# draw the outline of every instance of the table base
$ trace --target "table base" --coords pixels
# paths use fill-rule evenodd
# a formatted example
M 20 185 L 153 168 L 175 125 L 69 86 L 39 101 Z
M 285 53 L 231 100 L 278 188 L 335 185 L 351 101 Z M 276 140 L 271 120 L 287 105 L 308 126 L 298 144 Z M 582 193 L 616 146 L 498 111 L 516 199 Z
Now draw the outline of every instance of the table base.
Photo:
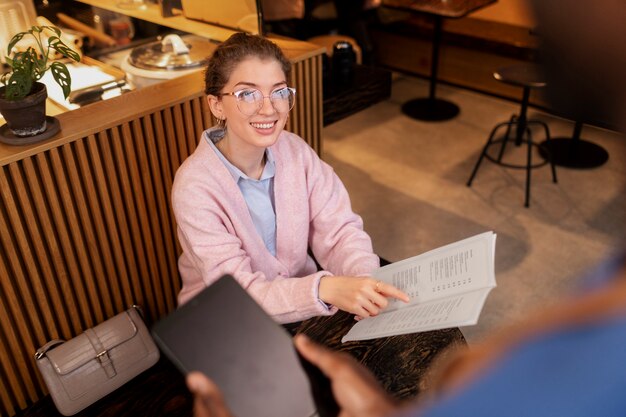
M 588 169 L 598 167 L 606 163 L 609 157 L 608 152 L 600 146 L 590 142 L 580 139 L 576 140 L 571 138 L 554 138 L 549 141 L 543 142 L 540 147 L 540 151 L 544 157 L 551 157 L 555 165 L 578 169 Z M 550 152 L 550 156 L 544 155 L 545 151 L 541 151 L 543 146 Z
M 421 98 L 408 101 L 402 107 L 402 112 L 413 119 L 427 121 L 443 121 L 451 119 L 457 116 L 460 111 L 459 107 L 453 103 L 442 99 Z

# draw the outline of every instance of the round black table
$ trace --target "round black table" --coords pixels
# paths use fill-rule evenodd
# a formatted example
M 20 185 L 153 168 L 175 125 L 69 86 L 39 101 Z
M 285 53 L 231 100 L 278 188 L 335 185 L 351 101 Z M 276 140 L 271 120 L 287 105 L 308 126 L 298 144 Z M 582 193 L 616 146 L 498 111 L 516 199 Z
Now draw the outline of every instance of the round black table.
M 609 154 L 605 149 L 598 145 L 589 141 L 580 138 L 583 124 L 581 121 L 576 121 L 573 134 L 571 138 L 563 137 L 552 138 L 551 140 L 542 142 L 540 146 L 540 150 L 546 149 L 549 153 L 555 165 L 576 169 L 586 169 L 595 168 L 601 166 L 609 160 Z M 544 151 L 541 156 L 546 156 Z
M 341 339 L 355 323 L 354 315 L 340 311 L 332 316 L 318 317 L 305 321 L 294 328 L 289 329 L 292 334 L 303 333 L 312 339 L 332 349 L 349 353 L 370 370 L 385 389 L 389 393 L 398 399 L 407 399 L 415 397 L 423 391 L 429 388 L 430 366 L 434 358 L 452 351 L 457 347 L 466 346 L 466 342 L 460 330 L 456 328 L 416 333 L 366 340 L 342 343 Z
M 439 55 L 439 51 L 442 33 L 442 16 L 434 16 L 434 27 L 429 89 L 429 97 L 412 99 L 402 105 L 402 112 L 408 116 L 414 119 L 426 121 L 442 121 L 451 119 L 457 116 L 460 111 L 459 107 L 455 103 L 442 99 L 436 97 L 436 91 Z
M 412 99 L 402 106 L 403 113 L 414 119 L 426 121 L 444 121 L 454 118 L 460 111 L 456 104 L 436 97 L 436 90 L 439 56 L 439 50 L 441 42 L 443 18 L 461 18 L 477 10 L 496 2 L 496 0 L 417 0 L 382 0 L 382 6 L 413 13 L 426 14 L 432 16 L 434 20 L 433 40 L 432 44 L 429 92 L 428 97 Z

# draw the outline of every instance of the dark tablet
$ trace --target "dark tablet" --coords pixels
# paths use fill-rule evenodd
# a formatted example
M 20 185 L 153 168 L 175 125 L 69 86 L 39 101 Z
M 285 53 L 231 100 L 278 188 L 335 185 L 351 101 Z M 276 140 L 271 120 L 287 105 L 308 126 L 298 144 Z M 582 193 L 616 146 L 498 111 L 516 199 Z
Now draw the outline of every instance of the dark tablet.
M 333 399 L 328 380 L 313 365 L 302 366 L 289 334 L 269 317 L 263 310 L 231 276 L 224 276 L 181 307 L 154 325 L 152 331 L 155 340 L 165 355 L 184 373 L 196 370 L 203 372 L 216 382 L 223 392 L 228 405 L 236 417 L 308 417 L 318 415 L 322 417 L 337 416 L 338 409 Z

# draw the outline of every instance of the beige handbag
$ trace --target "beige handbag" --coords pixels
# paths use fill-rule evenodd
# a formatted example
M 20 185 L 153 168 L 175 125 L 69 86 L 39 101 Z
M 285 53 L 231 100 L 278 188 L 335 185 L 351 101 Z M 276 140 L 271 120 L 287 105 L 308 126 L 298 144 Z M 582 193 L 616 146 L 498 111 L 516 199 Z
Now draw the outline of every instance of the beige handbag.
M 65 416 L 73 415 L 110 393 L 156 363 L 159 358 L 159 352 L 138 312 L 138 306 L 133 307 L 90 329 L 68 341 L 58 340 L 50 341 L 35 353 L 36 362 L 58 411 Z

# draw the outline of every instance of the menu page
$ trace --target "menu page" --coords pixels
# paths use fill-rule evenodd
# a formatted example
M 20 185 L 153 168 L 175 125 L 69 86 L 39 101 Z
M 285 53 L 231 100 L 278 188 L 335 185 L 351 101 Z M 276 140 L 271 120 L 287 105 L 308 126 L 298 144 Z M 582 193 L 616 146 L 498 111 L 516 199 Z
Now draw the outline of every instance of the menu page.
M 373 273 L 374 277 L 391 284 L 407 293 L 411 300 L 409 305 L 415 305 L 431 300 L 489 286 L 495 286 L 494 260 L 495 244 L 496 235 L 491 231 L 477 235 L 380 268 Z M 385 311 L 390 311 L 407 306 L 404 302 L 393 299 Z
M 373 273 L 376 278 L 392 284 L 406 292 L 410 298 L 410 302 L 406 303 L 396 300 L 391 300 L 387 309 L 378 316 L 364 319 L 355 324 L 342 341 L 360 340 L 453 327 L 476 324 L 488 293 L 496 286 L 494 267 L 495 245 L 496 235 L 492 232 L 486 232 L 381 268 Z

